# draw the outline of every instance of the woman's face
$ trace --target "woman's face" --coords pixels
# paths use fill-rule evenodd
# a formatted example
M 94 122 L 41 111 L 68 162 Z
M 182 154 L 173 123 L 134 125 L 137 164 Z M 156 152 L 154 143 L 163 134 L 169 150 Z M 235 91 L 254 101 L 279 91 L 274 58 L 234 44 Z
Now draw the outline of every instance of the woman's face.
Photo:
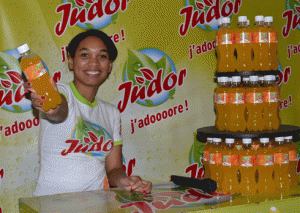
M 109 56 L 107 48 L 103 41 L 99 37 L 89 36 L 81 41 L 78 46 L 76 50 L 74 58 L 69 57 L 68 60 L 69 69 L 74 71 L 74 84 L 78 90 L 82 90 L 92 88 L 98 89 L 101 84 L 104 83 L 112 69 L 112 61 L 109 60 Z

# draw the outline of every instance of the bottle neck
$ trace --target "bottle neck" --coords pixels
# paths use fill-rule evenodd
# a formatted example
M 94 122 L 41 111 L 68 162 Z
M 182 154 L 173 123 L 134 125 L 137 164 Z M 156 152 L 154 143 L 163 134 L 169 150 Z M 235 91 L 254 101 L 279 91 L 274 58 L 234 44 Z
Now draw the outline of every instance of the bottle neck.
M 257 21 L 259 22 L 255 22 L 255 27 L 264 27 L 264 22 L 262 21 Z
M 241 82 L 232 82 L 232 86 L 240 86 L 241 84 Z
M 229 29 L 230 27 L 230 23 L 224 23 L 223 26 L 224 24 L 224 29 Z
M 21 54 L 22 57 L 30 55 L 31 51 L 30 53 L 30 50 L 27 51 Z

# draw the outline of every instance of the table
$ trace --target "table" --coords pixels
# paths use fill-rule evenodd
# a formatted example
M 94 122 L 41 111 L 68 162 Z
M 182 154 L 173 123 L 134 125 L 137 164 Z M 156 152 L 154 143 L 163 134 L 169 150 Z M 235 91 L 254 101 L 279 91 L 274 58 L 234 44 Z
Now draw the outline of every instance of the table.
M 48 196 L 25 198 L 20 198 L 19 203 L 20 213 L 44 213 L 53 212 L 72 213 L 121 212 L 144 213 L 167 212 L 230 212 L 234 213 L 238 212 L 243 213 L 248 212 L 259 213 L 268 212 L 271 206 L 275 206 L 281 213 L 293 212 L 294 213 L 300 212 L 300 185 L 296 188 L 291 190 L 282 197 L 278 194 L 271 198 L 265 203 L 265 197 L 259 196 L 247 197 L 239 195 L 219 194 L 212 195 L 203 193 L 200 190 L 187 187 L 179 187 L 171 183 L 154 185 L 152 193 L 144 196 L 142 193 L 136 192 L 126 191 L 119 189 L 99 190 L 84 192 L 60 194 Z

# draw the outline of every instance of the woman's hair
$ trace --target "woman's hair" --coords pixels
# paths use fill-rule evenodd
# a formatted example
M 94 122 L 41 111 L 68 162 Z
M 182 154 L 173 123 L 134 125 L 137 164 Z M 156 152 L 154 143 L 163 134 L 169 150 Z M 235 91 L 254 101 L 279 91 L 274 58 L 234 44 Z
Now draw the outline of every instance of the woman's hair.
M 106 46 L 108 50 L 109 58 L 112 62 L 113 61 L 116 59 L 118 52 L 116 46 L 107 34 L 101 31 L 93 29 L 92 29 L 84 32 L 80 33 L 73 38 L 68 45 L 68 50 L 67 48 L 68 55 L 72 58 L 76 57 L 75 56 L 75 53 L 81 41 L 90 36 L 94 36 L 97 37 L 103 41 Z

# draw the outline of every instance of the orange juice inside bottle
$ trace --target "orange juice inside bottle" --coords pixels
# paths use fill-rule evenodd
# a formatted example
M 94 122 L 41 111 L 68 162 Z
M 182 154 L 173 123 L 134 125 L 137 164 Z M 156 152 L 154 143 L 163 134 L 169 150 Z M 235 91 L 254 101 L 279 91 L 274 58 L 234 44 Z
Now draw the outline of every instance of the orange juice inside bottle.
M 217 182 L 218 185 L 217 190 L 218 191 L 222 190 L 222 182 L 223 178 L 222 167 L 222 157 L 223 147 L 220 138 L 213 138 L 213 142 L 211 148 L 210 147 L 209 160 L 209 164 L 211 176 L 211 179 Z
M 288 175 L 289 174 L 291 184 L 290 185 L 291 188 L 293 188 L 297 187 L 299 180 L 298 181 L 297 171 L 296 173 L 298 162 L 297 153 L 297 149 L 298 149 L 296 144 L 292 141 L 292 136 L 288 136 L 286 137 L 285 138 L 285 146 L 287 147 L 289 154 Z
M 225 193 L 229 192 L 232 193 L 238 193 L 239 191 L 238 169 L 239 161 L 239 157 L 238 153 L 235 148 L 234 143 L 234 139 L 232 138 L 226 138 L 225 141 L 225 145 L 223 151 L 222 164 L 223 174 L 222 191 Z
M 259 86 L 258 81 L 258 76 L 250 76 L 250 81 L 249 85 L 246 89 L 246 99 L 247 119 L 247 127 L 246 127 L 248 131 L 262 131 L 264 128 L 262 113 L 263 113 L 263 101 L 262 88 Z
M 268 48 L 268 38 L 267 29 L 264 25 L 264 17 L 262 16 L 256 16 L 255 19 L 255 26 L 253 29 L 253 50 L 254 54 L 253 63 L 253 67 L 254 71 L 264 71 L 268 70 L 268 63 L 269 59 Z
M 275 182 L 273 178 L 274 166 L 274 161 L 273 150 L 269 148 L 270 142 L 269 143 L 269 138 L 261 138 L 260 141 L 260 148 L 256 151 L 257 157 L 257 162 L 256 160 L 257 165 L 258 175 L 258 179 L 257 188 L 259 193 L 266 195 L 271 196 L 271 194 L 275 192 L 276 187 Z
M 275 27 L 273 25 L 273 17 L 271 16 L 267 16 L 269 17 L 265 17 L 265 23 L 268 30 L 268 40 L 269 48 L 268 46 L 269 52 L 269 70 L 276 70 L 278 69 L 278 65 L 277 52 L 278 42 L 277 35 L 277 31 Z
M 219 63 L 218 61 L 217 68 L 217 72 L 231 72 L 235 71 L 234 47 L 234 30 L 230 28 L 230 18 L 223 18 L 223 21 L 224 29 L 219 29 L 218 34 L 218 52 L 219 52 L 218 57 Z
M 230 88 L 228 90 L 230 98 L 228 109 L 229 118 L 228 121 L 228 127 L 229 131 L 237 132 L 240 131 L 245 131 L 246 129 L 246 123 L 245 116 L 246 112 L 245 95 L 245 89 L 241 84 L 241 77 L 239 76 L 233 76 L 232 79 L 232 84 Z
M 209 155 L 210 149 L 212 145 L 212 138 L 207 138 L 207 140 L 203 148 L 203 161 L 205 172 L 205 178 L 210 178 L 211 176 L 211 174 L 209 164 Z
M 280 127 L 281 123 L 279 113 L 280 95 L 280 91 L 278 86 L 276 85 L 275 80 L 275 76 L 271 75 L 266 75 L 265 77 L 264 86 L 262 87 L 263 91 L 263 117 L 264 129 L 267 130 L 276 130 Z
M 253 70 L 252 51 L 252 31 L 247 25 L 247 17 L 245 16 L 239 16 L 238 19 L 238 29 L 235 30 L 235 48 L 237 53 L 237 57 L 236 64 L 235 66 L 237 71 L 251 71 Z
M 289 190 L 290 188 L 290 181 L 291 181 L 288 173 L 289 161 L 289 151 L 287 147 L 285 146 L 283 137 L 276 137 L 275 140 L 276 144 L 273 148 L 274 154 L 274 179 L 276 186 L 276 190 L 280 191 L 280 192 Z
M 49 75 L 46 70 L 42 61 L 40 57 L 34 53 L 31 52 L 27 44 L 25 44 L 19 47 L 18 46 L 18 50 L 22 56 L 21 58 L 20 65 L 28 81 L 30 81 L 32 84 L 33 89 L 40 95 L 46 97 L 46 100 L 43 101 L 44 105 L 42 106 L 43 110 L 47 111 L 51 108 L 53 109 L 57 107 L 57 105 L 61 104 L 62 100 L 60 94 L 54 88 L 51 83 Z
M 218 87 L 215 89 L 214 94 L 214 100 L 215 104 L 216 116 L 215 125 L 217 129 L 221 131 L 226 130 L 228 130 L 227 121 L 228 123 L 228 113 L 229 97 L 228 88 L 229 90 L 228 81 L 228 77 L 218 77 Z
M 255 175 L 256 177 L 256 165 L 255 167 L 256 161 L 255 163 L 256 157 L 256 153 L 252 146 L 251 147 L 252 139 L 248 138 L 244 138 L 243 141 L 243 147 L 241 151 L 239 153 L 239 167 L 241 179 L 240 184 L 240 193 L 244 194 L 245 195 L 252 195 L 256 193 L 257 191 L 257 185 Z

